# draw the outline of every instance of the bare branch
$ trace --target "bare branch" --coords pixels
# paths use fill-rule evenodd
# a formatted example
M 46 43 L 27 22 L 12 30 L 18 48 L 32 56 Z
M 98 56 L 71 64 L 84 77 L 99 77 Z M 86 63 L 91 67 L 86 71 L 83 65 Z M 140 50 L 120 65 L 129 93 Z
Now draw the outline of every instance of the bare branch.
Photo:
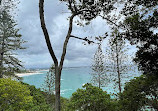
M 58 61 L 56 57 L 52 47 L 51 44 L 48 32 L 45 24 L 44 13 L 44 8 L 43 10 L 44 6 L 44 0 L 39 0 L 39 9 L 40 17 L 41 27 L 43 31 L 45 38 L 48 49 L 51 56 L 53 60 L 55 65 L 59 64 L 58 63 Z
M 82 38 L 75 36 L 71 35 L 69 36 L 77 39 L 83 40 L 87 42 L 89 43 L 87 44 L 95 43 L 95 42 L 88 39 L 86 38 L 88 37 Z

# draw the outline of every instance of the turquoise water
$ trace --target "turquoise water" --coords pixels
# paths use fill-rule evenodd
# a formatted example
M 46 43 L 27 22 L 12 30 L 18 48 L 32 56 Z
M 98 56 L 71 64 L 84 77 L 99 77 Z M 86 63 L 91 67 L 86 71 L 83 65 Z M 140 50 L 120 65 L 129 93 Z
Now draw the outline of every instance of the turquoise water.
M 82 85 L 86 83 L 89 83 L 91 78 L 90 72 L 91 74 L 91 69 L 88 67 L 81 67 L 79 68 L 67 68 L 63 69 L 61 79 L 61 96 L 68 98 L 70 98 L 73 92 L 75 92 L 78 88 L 82 88 Z M 26 76 L 23 77 L 23 82 L 25 82 L 31 85 L 35 85 L 37 89 L 38 88 L 42 88 L 41 87 L 44 82 L 44 81 L 47 71 L 41 71 L 42 74 L 38 74 L 34 75 Z M 109 81 L 109 82 L 106 87 L 105 87 L 102 89 L 108 92 L 108 93 L 112 93 L 116 92 L 113 87 L 114 84 L 113 81 Z M 136 76 L 139 76 L 138 71 L 137 73 L 129 72 L 128 77 L 124 76 L 123 81 L 124 84 L 127 80 L 128 81 Z M 133 73 L 132 74 L 132 75 L 129 74 Z
M 68 98 L 72 95 L 72 93 L 76 91 L 77 89 L 82 87 L 83 84 L 90 82 L 90 76 L 91 78 L 90 72 L 90 68 L 86 68 L 88 67 L 84 68 L 67 68 L 63 69 L 61 79 L 61 96 Z M 41 87 L 44 82 L 44 81 L 47 71 L 42 71 L 41 70 L 42 74 L 38 74 L 34 75 L 26 76 L 23 77 L 23 82 L 25 82 L 31 85 L 35 85 L 37 89 L 38 88 L 42 88 Z

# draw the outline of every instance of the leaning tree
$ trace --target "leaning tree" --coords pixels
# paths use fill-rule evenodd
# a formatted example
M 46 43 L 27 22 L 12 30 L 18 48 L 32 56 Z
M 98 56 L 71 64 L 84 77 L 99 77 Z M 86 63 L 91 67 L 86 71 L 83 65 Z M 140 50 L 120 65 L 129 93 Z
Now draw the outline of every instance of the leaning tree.
M 94 42 L 90 40 L 86 37 L 82 38 L 83 37 L 78 37 L 74 35 L 71 34 L 73 27 L 73 21 L 76 16 L 78 16 L 81 20 L 88 21 L 88 22 L 96 18 L 97 16 L 104 15 L 104 19 L 106 19 L 110 21 L 108 18 L 110 12 L 114 9 L 114 5 L 116 1 L 106 0 L 108 1 L 100 0 L 60 0 L 67 3 L 68 8 L 71 12 L 71 15 L 69 19 L 69 27 L 63 46 L 62 54 L 60 60 L 61 61 L 58 61 L 53 49 L 52 45 L 51 47 L 50 37 L 45 24 L 44 11 L 44 0 L 39 0 L 39 9 L 40 17 L 41 27 L 43 31 L 48 49 L 51 56 L 54 62 L 55 68 L 55 105 L 55 109 L 56 111 L 60 111 L 60 83 L 61 73 L 63 66 L 64 61 L 67 49 L 67 46 L 70 38 L 74 38 L 78 39 L 83 40 L 89 43 L 89 44 Z M 107 15 L 107 19 L 106 17 Z

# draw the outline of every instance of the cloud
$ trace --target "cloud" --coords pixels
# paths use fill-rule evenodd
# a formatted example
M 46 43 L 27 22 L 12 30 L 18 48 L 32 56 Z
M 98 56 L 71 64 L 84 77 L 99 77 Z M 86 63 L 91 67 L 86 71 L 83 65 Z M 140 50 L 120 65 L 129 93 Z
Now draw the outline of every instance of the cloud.
M 25 65 L 27 69 L 32 67 L 37 68 L 48 67 L 53 63 L 50 55 L 47 48 L 42 30 L 40 24 L 39 12 L 38 5 L 38 0 L 21 0 L 21 2 L 18 6 L 19 12 L 18 10 L 18 15 L 17 19 L 18 23 L 18 27 L 21 28 L 20 32 L 22 35 L 24 40 L 29 41 L 23 45 L 25 46 L 23 47 L 27 47 L 27 49 L 18 51 L 18 56 L 24 63 L 24 67 Z M 59 61 L 61 56 L 63 44 L 68 30 L 69 22 L 67 19 L 70 15 L 66 5 L 56 0 L 47 0 L 45 3 L 45 18 L 46 24 L 50 37 L 53 48 L 58 59 Z M 68 45 L 67 52 L 64 64 L 64 66 L 87 66 L 91 64 L 92 57 L 95 52 L 97 46 L 95 45 L 83 45 L 82 43 L 83 41 L 72 38 L 71 38 Z M 104 35 L 106 31 L 107 32 L 111 31 L 105 20 L 103 20 L 99 17 L 92 21 L 90 25 L 83 27 L 78 26 L 75 22 L 79 18 L 75 17 L 74 21 L 72 34 L 80 37 L 95 36 Z

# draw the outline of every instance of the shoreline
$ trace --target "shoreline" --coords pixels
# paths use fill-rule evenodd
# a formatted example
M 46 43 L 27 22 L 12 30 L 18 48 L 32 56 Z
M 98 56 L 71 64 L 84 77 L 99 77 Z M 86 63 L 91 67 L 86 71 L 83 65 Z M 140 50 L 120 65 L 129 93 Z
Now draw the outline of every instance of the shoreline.
M 30 76 L 31 75 L 44 74 L 42 72 L 38 71 L 34 71 L 32 72 L 21 73 L 17 73 L 14 75 L 17 75 L 19 77 Z

